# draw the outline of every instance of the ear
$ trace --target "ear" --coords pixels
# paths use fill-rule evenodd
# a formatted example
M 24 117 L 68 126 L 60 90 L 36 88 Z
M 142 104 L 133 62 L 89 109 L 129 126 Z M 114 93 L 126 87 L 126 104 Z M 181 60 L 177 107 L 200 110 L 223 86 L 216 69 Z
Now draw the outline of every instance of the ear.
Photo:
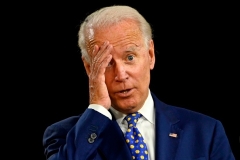
M 87 74 L 89 77 L 89 75 L 91 71 L 90 67 L 90 63 L 82 56 L 82 60 Z
M 154 68 L 155 64 L 155 55 L 154 48 L 154 44 L 153 40 L 150 40 L 149 45 L 149 61 L 150 69 L 152 70 Z

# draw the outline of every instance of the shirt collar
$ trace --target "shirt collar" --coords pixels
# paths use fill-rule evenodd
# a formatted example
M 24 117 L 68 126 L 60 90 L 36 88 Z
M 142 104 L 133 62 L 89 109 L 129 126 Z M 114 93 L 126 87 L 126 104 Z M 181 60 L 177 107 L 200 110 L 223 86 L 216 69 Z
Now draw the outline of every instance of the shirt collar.
M 153 99 L 149 88 L 149 93 L 147 98 L 146 101 L 145 101 L 143 106 L 138 112 L 142 114 L 146 119 L 147 120 L 151 123 L 154 124 L 155 119 L 154 104 Z M 118 111 L 112 107 L 110 109 L 116 119 L 117 123 L 122 123 L 123 120 L 126 115 L 127 114 L 124 114 Z

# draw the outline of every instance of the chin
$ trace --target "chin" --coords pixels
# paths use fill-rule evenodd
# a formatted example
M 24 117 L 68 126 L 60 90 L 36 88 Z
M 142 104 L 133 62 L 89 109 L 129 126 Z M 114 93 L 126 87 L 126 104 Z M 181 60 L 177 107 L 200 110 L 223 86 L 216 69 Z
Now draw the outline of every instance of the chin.
M 114 103 L 116 104 L 112 106 L 114 107 L 114 108 L 119 111 L 123 113 L 130 113 L 135 112 L 139 110 L 139 107 L 135 101 L 134 102 L 132 101 L 125 101 L 123 102 Z

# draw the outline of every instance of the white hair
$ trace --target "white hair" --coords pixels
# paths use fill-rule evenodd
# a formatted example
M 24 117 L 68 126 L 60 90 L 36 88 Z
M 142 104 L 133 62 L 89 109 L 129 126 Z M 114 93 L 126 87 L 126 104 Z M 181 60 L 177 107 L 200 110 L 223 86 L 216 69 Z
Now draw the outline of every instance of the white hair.
M 114 24 L 118 23 L 119 21 L 128 19 L 132 20 L 138 24 L 139 26 L 140 31 L 141 31 L 144 38 L 145 43 L 147 47 L 149 46 L 148 42 L 152 39 L 152 30 L 150 25 L 142 15 L 135 9 L 129 6 L 119 5 L 116 5 L 112 6 L 104 7 L 94 12 L 87 16 L 85 20 L 81 23 L 80 28 L 78 34 L 78 46 L 80 47 L 82 56 L 83 57 L 88 61 L 86 62 L 90 62 L 89 54 L 87 53 L 86 38 L 87 37 L 89 36 L 87 31 L 90 27 L 94 29 L 103 27 L 107 27 Z

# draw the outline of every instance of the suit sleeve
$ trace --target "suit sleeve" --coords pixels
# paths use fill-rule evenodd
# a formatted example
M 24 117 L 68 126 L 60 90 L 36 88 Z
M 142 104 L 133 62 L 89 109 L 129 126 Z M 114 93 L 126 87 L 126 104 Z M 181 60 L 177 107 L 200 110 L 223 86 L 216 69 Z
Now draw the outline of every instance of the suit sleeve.
M 60 121 L 48 127 L 47 128 L 44 133 L 43 138 L 44 153 L 47 160 L 73 160 L 77 159 L 79 160 L 92 159 L 97 156 L 97 147 L 101 144 L 102 140 L 108 134 L 104 133 L 104 132 L 110 123 L 111 120 L 97 111 L 91 109 L 87 109 L 81 116 L 70 117 L 70 118 Z
M 217 121 L 216 124 L 212 140 L 212 149 L 210 157 L 211 160 L 219 160 L 217 159 L 226 160 L 235 160 L 234 156 L 232 152 L 230 144 L 227 137 L 223 126 L 221 122 L 219 121 Z

